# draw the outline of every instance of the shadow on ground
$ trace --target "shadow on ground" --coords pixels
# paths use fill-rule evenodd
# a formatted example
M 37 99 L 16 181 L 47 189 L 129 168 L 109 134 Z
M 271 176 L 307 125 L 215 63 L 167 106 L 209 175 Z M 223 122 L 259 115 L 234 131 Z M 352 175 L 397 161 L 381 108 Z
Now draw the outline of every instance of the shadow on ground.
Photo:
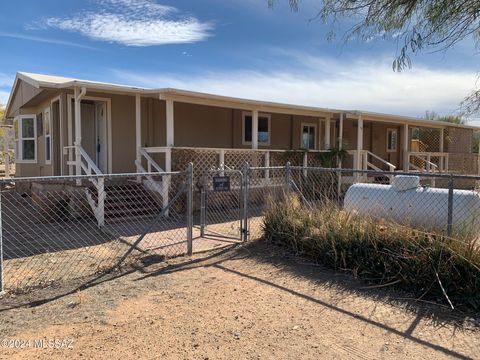
M 165 276 L 171 273 L 211 267 L 257 282 L 264 286 L 299 297 L 303 300 L 351 318 L 421 345 L 441 354 L 465 360 L 469 357 L 455 351 L 427 341 L 414 334 L 415 329 L 420 322 L 427 320 L 433 327 L 453 326 L 460 330 L 466 327 L 480 327 L 479 322 L 474 320 L 475 315 L 450 310 L 442 305 L 417 301 L 409 294 L 386 288 L 368 288 L 366 284 L 347 274 L 332 271 L 293 254 L 284 249 L 261 240 L 242 245 L 238 245 L 197 255 L 191 258 L 180 258 L 166 264 L 163 257 L 156 255 L 143 257 L 136 265 L 118 271 L 100 275 L 72 284 L 67 288 L 62 285 L 13 298 L 7 297 L 0 302 L 0 313 L 16 308 L 25 307 L 36 307 L 86 289 L 130 275 L 134 276 L 133 281 L 140 283 L 148 279 Z M 352 294 L 405 309 L 413 314 L 411 322 L 406 330 L 400 330 L 370 316 L 341 307 L 333 301 L 327 301 L 286 285 L 280 281 L 276 281 L 275 275 L 265 276 L 264 272 L 254 270 L 265 265 L 273 266 L 274 270 L 288 273 L 292 278 L 306 279 L 320 288 L 331 288 L 344 299 Z

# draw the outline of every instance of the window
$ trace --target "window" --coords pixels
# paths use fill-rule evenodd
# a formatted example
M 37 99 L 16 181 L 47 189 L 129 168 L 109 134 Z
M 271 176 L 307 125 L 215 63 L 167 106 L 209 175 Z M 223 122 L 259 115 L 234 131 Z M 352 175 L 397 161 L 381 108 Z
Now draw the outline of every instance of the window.
M 397 151 L 397 133 L 398 135 L 397 129 L 387 129 L 387 152 L 393 152 Z
M 27 162 L 36 163 L 37 159 L 36 142 L 36 115 L 22 115 L 14 119 L 15 141 L 15 156 L 17 162 Z
M 47 164 L 51 164 L 51 125 L 50 108 L 46 108 L 44 111 L 43 120 L 43 130 L 45 137 L 45 163 Z
M 301 136 L 302 136 L 301 140 L 302 148 L 306 150 L 314 150 L 316 147 L 316 125 L 312 124 L 302 124 L 302 132 Z
M 259 114 L 258 119 L 258 145 L 264 145 L 268 146 L 270 143 L 270 115 L 264 114 Z M 243 144 L 246 145 L 251 144 L 252 140 L 252 117 L 251 113 L 243 113 Z

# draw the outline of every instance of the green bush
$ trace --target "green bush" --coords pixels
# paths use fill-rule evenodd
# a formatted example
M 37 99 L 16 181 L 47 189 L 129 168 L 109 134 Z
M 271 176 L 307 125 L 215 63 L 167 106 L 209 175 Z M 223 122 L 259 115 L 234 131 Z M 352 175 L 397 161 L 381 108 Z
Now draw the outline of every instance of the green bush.
M 282 202 L 271 202 L 267 209 L 264 220 L 264 231 L 266 239 L 277 242 L 332 268 L 351 272 L 355 275 L 375 284 L 387 284 L 408 290 L 420 297 L 443 301 L 450 300 L 455 307 L 463 307 L 480 311 L 480 252 L 473 239 L 451 239 L 439 234 L 432 234 L 386 222 L 373 219 L 340 209 L 332 204 L 313 210 L 303 208 L 297 198 L 292 197 Z

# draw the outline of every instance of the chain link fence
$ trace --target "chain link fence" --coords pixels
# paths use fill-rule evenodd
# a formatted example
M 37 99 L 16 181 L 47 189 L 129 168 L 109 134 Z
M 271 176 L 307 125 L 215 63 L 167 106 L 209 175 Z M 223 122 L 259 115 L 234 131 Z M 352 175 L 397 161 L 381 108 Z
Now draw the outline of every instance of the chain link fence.
M 477 239 L 480 229 L 480 198 L 477 188 L 480 177 L 421 173 L 417 174 L 379 171 L 362 171 L 295 166 L 252 166 L 245 163 L 237 169 L 215 168 L 203 169 L 199 175 L 190 168 L 184 171 L 168 173 L 104 175 L 99 176 L 4 179 L 0 184 L 1 223 L 0 262 L 2 269 L 1 288 L 11 291 L 23 290 L 106 271 L 147 256 L 163 259 L 238 243 L 263 236 L 263 215 L 268 204 L 281 201 L 295 193 L 302 205 L 312 209 L 331 207 L 342 211 L 432 233 L 445 234 L 454 239 L 471 244 L 472 251 L 478 251 Z
M 108 175 L 100 177 L 77 177 L 21 178 L 1 181 L 1 208 L 3 289 L 14 291 L 94 274 L 112 269 L 124 261 L 130 262 L 147 255 L 167 258 L 187 253 L 187 204 L 188 172 L 165 174 L 146 174 Z M 163 198 L 167 194 L 152 190 L 166 182 L 169 184 L 167 206 Z M 104 185 L 97 188 L 99 181 Z

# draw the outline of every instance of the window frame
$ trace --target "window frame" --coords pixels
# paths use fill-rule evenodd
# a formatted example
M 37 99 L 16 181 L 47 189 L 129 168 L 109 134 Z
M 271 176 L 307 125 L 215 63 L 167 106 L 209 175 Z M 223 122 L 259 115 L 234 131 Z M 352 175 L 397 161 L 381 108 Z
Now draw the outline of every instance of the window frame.
M 14 118 L 14 130 L 15 128 L 15 122 L 17 127 L 17 132 L 16 130 L 14 136 L 15 150 L 15 163 L 35 164 L 38 162 L 37 145 L 37 118 L 36 114 L 26 114 L 24 115 L 19 115 Z M 23 159 L 23 141 L 27 140 L 33 140 L 34 144 L 34 159 Z M 34 132 L 33 137 L 29 137 L 27 138 L 23 137 L 23 123 L 24 119 L 33 119 L 33 128 Z
M 44 109 L 43 114 L 43 122 L 44 146 L 44 151 L 45 164 L 50 165 L 52 164 L 52 131 L 51 124 L 52 126 L 51 117 L 51 109 L 52 108 L 48 107 Z M 49 148 L 50 146 L 49 153 L 50 157 L 51 158 L 47 159 L 47 136 L 49 139 Z M 49 133 L 48 135 L 46 130 L 47 128 L 46 124 L 47 122 L 47 118 L 46 114 L 48 111 L 48 129 Z
M 253 137 L 253 116 L 252 112 L 247 111 L 243 111 L 242 114 L 242 145 L 251 145 L 253 141 L 246 141 L 245 138 L 245 121 L 247 116 L 248 116 L 252 117 L 252 135 Z M 271 140 L 271 114 L 263 113 L 259 113 L 257 118 L 267 118 L 268 122 L 268 141 L 266 142 L 258 141 L 258 145 L 261 146 L 270 146 Z
M 387 128 L 386 143 L 386 152 L 389 153 L 394 153 L 398 151 L 398 129 L 392 128 Z M 395 148 L 389 148 L 390 133 L 395 133 Z
M 312 149 L 305 149 L 308 150 L 317 150 L 318 148 L 318 139 L 319 141 L 318 132 L 318 124 L 309 122 L 303 122 L 301 123 L 300 134 L 300 143 L 303 150 L 303 130 L 305 126 L 312 127 L 314 127 L 314 148 Z

